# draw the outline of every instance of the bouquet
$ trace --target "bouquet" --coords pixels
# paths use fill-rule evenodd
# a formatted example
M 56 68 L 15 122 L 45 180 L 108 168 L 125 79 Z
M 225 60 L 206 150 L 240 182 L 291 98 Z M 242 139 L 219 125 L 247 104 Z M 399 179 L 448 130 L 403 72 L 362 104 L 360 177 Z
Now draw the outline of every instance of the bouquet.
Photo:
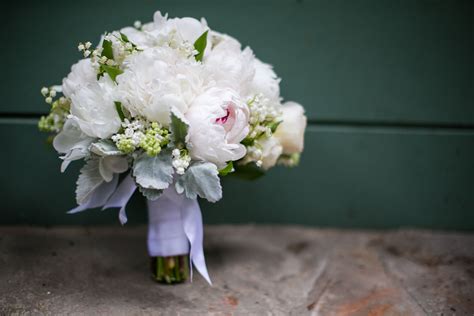
M 198 20 L 188 17 L 171 19 L 156 11 L 153 22 L 143 25 L 138 21 L 131 27 L 103 34 L 95 47 L 91 42 L 79 43 L 78 49 L 84 57 L 75 64 L 60 86 L 43 87 L 41 91 L 47 104 L 51 105 L 50 113 L 39 120 L 39 129 L 53 134 L 53 146 L 61 155 L 63 172 L 73 160 L 85 160 L 77 181 L 76 198 L 78 206 L 68 212 L 74 213 L 91 208 L 119 208 L 119 220 L 123 225 L 127 220 L 125 209 L 127 202 L 137 189 L 148 201 L 148 250 L 156 280 L 168 283 L 185 281 L 194 266 L 210 284 L 203 251 L 203 223 L 197 197 L 216 202 L 222 198 L 221 177 L 231 174 L 254 178 L 277 164 L 295 166 L 302 151 L 306 119 L 303 108 L 295 102 L 282 103 L 279 87 L 280 80 L 270 66 L 256 58 L 249 47 L 242 49 L 241 44 L 233 37 L 211 30 L 204 19 Z

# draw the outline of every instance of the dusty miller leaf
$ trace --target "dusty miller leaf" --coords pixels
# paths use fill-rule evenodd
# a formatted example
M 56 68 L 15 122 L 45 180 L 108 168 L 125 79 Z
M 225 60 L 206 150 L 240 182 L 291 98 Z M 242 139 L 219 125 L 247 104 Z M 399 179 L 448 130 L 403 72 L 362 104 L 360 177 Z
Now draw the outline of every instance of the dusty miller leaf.
M 141 192 L 143 196 L 149 200 L 151 200 L 153 201 L 158 199 L 161 195 L 163 191 L 164 190 L 149 189 L 143 188 L 140 186 L 138 186 L 139 191 Z
M 156 156 L 152 157 L 145 153 L 143 153 L 135 159 L 133 167 L 133 175 L 136 181 L 142 188 L 160 190 L 167 188 L 173 180 L 173 168 L 170 154 L 166 152 L 163 152 Z
M 90 151 L 100 156 L 112 156 L 123 155 L 123 152 L 122 152 L 118 149 L 113 141 L 102 139 L 104 140 L 100 140 L 97 142 L 92 144 L 90 148 Z
M 86 203 L 90 198 L 95 189 L 97 189 L 104 181 L 99 171 L 99 159 L 88 159 L 85 165 L 81 168 L 79 177 L 77 181 L 76 194 L 76 200 L 79 205 Z
M 193 199 L 197 198 L 199 196 L 206 199 L 211 202 L 216 202 L 222 198 L 222 189 L 216 165 L 208 162 L 200 162 L 192 165 L 187 169 L 185 174 L 181 177 L 180 177 L 176 183 L 176 188 L 178 193 L 185 193 L 188 198 Z

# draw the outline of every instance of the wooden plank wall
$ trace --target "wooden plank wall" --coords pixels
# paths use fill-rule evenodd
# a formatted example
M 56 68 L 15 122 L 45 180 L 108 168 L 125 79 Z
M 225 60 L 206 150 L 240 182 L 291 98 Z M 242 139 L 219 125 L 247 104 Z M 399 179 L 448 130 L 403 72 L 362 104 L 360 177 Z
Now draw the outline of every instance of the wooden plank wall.
M 269 1 L 231 0 L 177 1 L 126 0 L 43 1 L 21 0 L 2 4 L 0 16 L 3 22 L 1 41 L 2 72 L 0 90 L 0 134 L 3 138 L 0 162 L 4 169 L 0 179 L 0 224 L 99 224 L 116 222 L 117 211 L 91 211 L 72 216 L 63 213 L 74 204 L 74 185 L 79 165 L 64 174 L 59 173 L 59 161 L 55 153 L 44 144 L 44 136 L 36 131 L 36 119 L 47 110 L 39 93 L 41 86 L 59 83 L 80 56 L 76 49 L 78 41 L 91 40 L 97 42 L 100 34 L 140 20 L 149 21 L 157 8 L 174 16 L 205 17 L 212 28 L 232 35 L 251 47 L 259 58 L 273 64 L 276 71 L 283 79 L 281 85 L 282 94 L 286 99 L 298 101 L 306 107 L 310 123 L 306 135 L 306 148 L 300 167 L 290 170 L 275 168 L 264 178 L 252 183 L 225 178 L 223 200 L 215 205 L 202 203 L 206 223 L 293 223 L 320 226 L 359 227 L 381 228 L 405 226 L 456 229 L 474 229 L 474 46 L 474 1 L 423 0 L 299 1 L 275 0 Z M 147 218 L 143 203 L 136 197 L 129 211 L 131 223 L 142 223 Z

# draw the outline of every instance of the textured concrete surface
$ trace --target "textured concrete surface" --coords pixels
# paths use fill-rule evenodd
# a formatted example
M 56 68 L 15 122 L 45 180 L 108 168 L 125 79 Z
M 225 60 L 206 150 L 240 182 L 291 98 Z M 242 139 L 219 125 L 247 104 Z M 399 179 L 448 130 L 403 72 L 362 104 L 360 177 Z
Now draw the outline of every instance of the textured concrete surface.
M 146 227 L 54 228 L 0 227 L 0 314 L 12 315 L 17 314 L 99 314 L 122 315 L 161 314 L 199 315 L 203 314 L 304 315 L 474 315 L 474 235 L 410 230 L 380 232 L 341 230 L 325 230 L 294 227 L 268 226 L 206 226 L 205 249 L 209 269 L 214 285 L 210 286 L 196 273 L 193 283 L 174 286 L 158 285 L 150 279 L 145 245 Z

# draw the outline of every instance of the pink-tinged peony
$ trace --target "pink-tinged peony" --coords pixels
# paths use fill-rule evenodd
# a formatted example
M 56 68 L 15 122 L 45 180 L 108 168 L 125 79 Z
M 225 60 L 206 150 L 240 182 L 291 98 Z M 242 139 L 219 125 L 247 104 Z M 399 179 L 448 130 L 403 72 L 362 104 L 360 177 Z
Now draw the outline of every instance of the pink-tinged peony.
M 192 158 L 196 160 L 207 161 L 214 163 L 220 168 L 224 167 L 228 161 L 234 161 L 243 157 L 246 153 L 245 146 L 239 143 L 247 136 L 249 129 L 249 111 L 247 105 L 234 90 L 227 88 L 212 87 L 196 98 L 185 115 L 190 124 L 188 146 Z

